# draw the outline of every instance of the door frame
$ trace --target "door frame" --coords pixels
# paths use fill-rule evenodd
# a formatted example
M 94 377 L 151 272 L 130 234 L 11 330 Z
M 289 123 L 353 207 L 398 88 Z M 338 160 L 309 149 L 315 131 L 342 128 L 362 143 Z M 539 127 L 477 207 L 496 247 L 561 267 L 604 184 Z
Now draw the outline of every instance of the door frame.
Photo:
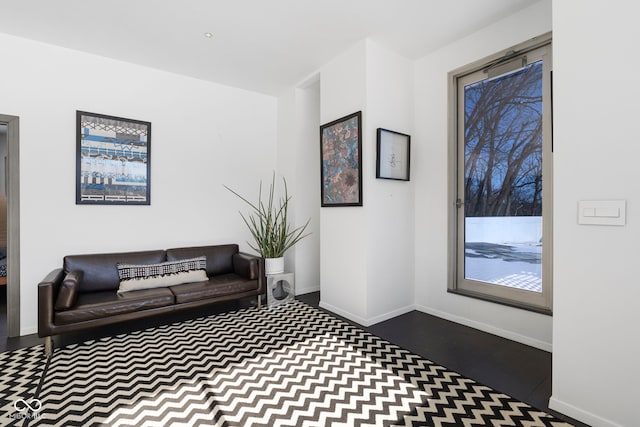
M 20 336 L 20 227 L 19 166 L 19 117 L 15 116 L 0 114 L 0 123 L 7 124 L 7 175 L 8 179 L 7 186 L 7 333 L 8 337 Z
M 476 298 L 550 315 L 552 314 L 553 298 L 552 285 L 553 241 L 552 206 L 553 200 L 553 177 L 552 132 L 551 125 L 552 121 L 551 102 L 552 96 L 550 84 L 542 87 L 548 102 L 544 103 L 545 114 L 549 119 L 543 123 L 545 135 L 549 136 L 549 142 L 543 145 L 544 168 L 543 173 L 549 183 L 545 188 L 543 195 L 543 238 L 546 261 L 543 261 L 543 295 L 534 302 L 525 301 L 516 294 L 527 292 L 504 287 L 509 292 L 515 294 L 507 297 L 495 296 L 485 292 L 476 292 L 468 289 L 462 289 L 458 286 L 459 280 L 464 280 L 458 267 L 461 258 L 459 252 L 459 214 L 463 201 L 459 199 L 458 184 L 459 140 L 457 119 L 459 106 L 458 93 L 458 78 L 486 68 L 491 64 L 501 64 L 506 57 L 510 59 L 548 45 L 549 51 L 545 59 L 544 72 L 551 76 L 552 64 L 552 34 L 549 32 L 512 47 L 506 51 L 502 51 L 450 72 L 448 76 L 448 139 L 449 143 L 448 162 L 451 172 L 448 178 L 448 279 L 447 292 Z

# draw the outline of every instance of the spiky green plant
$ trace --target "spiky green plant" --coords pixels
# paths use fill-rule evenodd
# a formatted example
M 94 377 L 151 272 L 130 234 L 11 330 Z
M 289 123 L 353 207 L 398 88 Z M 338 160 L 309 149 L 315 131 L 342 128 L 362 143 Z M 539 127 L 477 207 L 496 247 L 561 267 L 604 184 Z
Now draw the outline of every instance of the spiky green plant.
M 309 218 L 304 225 L 292 229 L 288 222 L 288 209 L 291 198 L 288 193 L 286 180 L 283 176 L 284 196 L 276 202 L 275 197 L 275 172 L 270 186 L 266 205 L 262 200 L 262 181 L 260 181 L 258 203 L 253 203 L 226 185 L 224 187 L 250 206 L 253 212 L 246 216 L 240 211 L 241 217 L 249 229 L 255 241 L 255 245 L 248 242 L 249 246 L 265 258 L 278 258 L 283 256 L 286 251 L 302 239 L 312 233 L 304 234 L 310 222 Z

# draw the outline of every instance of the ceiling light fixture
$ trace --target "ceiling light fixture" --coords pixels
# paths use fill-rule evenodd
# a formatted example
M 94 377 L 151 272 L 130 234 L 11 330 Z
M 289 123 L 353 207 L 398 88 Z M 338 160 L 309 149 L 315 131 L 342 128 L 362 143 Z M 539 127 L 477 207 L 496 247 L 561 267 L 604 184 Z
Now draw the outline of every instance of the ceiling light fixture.
M 209 39 L 213 38 L 213 34 L 210 32 L 205 32 L 204 35 L 205 38 L 209 38 Z

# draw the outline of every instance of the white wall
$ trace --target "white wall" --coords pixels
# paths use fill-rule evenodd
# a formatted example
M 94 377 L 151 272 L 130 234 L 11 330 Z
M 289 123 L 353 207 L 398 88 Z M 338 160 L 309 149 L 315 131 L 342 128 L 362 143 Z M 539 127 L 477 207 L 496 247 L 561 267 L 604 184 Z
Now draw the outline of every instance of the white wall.
M 310 218 L 310 223 L 305 233 L 312 233 L 285 253 L 285 271 L 295 272 L 295 291 L 297 295 L 320 290 L 320 161 L 318 132 L 320 116 L 320 88 L 317 76 L 311 81 L 286 91 L 278 99 L 278 157 L 277 165 L 278 173 L 287 178 L 288 189 L 291 199 L 289 220 L 293 227 L 301 226 Z
M 320 70 L 321 87 L 320 110 L 321 122 L 326 123 L 362 109 L 362 154 L 363 206 L 321 208 L 321 306 L 364 325 L 376 323 L 413 309 L 413 183 L 381 180 L 375 179 L 376 161 L 376 129 L 380 127 L 411 134 L 413 117 L 412 110 L 413 88 L 412 62 L 368 40 L 364 40 L 333 60 Z
M 225 183 L 246 194 L 257 194 L 258 179 L 269 179 L 275 167 L 277 102 L 275 98 L 0 34 L 3 58 L 0 74 L 0 113 L 20 116 L 21 256 L 21 334 L 36 332 L 37 316 L 36 307 L 37 283 L 52 269 L 60 266 L 65 254 L 163 248 L 175 246 L 236 242 L 246 251 L 249 235 L 237 212 L 243 205 L 221 186 Z M 151 157 L 151 206 L 79 206 L 75 205 L 76 109 L 152 122 Z
M 363 136 L 367 149 L 364 153 L 365 193 L 367 216 L 367 253 L 368 323 L 375 323 L 412 310 L 414 305 L 414 181 L 407 182 L 376 179 L 376 128 L 383 128 L 411 135 L 413 131 L 413 62 L 367 39 L 366 48 L 366 79 L 367 85 L 366 114 L 367 118 Z
M 361 207 L 324 207 L 320 211 L 321 295 L 321 306 L 362 324 L 367 323 L 367 243 L 366 211 Z M 366 104 L 366 83 L 365 79 L 366 57 L 366 42 L 362 41 L 335 58 L 320 70 L 320 122 L 324 124 L 365 108 Z M 363 157 L 366 158 L 369 147 L 363 143 Z M 367 126 L 367 115 L 363 112 L 363 129 Z M 364 207 L 368 203 L 368 199 L 363 197 Z M 367 167 L 363 162 L 363 167 L 366 171 Z
M 552 333 L 552 317 L 458 295 L 447 293 L 448 267 L 448 244 L 447 227 L 449 211 L 448 200 L 448 179 L 450 172 L 448 165 L 448 112 L 447 73 L 551 30 L 551 2 L 547 0 L 538 3 L 518 13 L 452 44 L 416 62 L 415 69 L 415 131 L 414 158 L 412 171 L 416 186 L 415 205 L 415 290 L 416 305 L 420 310 L 540 348 L 551 351 Z
M 311 220 L 308 230 L 311 234 L 296 246 L 296 293 L 306 293 L 320 290 L 320 165 L 319 135 L 320 117 L 320 82 L 316 78 L 313 83 L 296 89 L 296 104 L 299 108 L 297 112 L 297 150 L 296 167 L 297 193 L 296 214 L 297 224 L 301 224 L 308 219 Z
M 635 53 L 640 36 L 636 3 L 627 1 L 572 0 L 553 3 L 555 192 L 554 213 L 554 309 L 553 396 L 550 403 L 552 408 L 595 426 L 638 426 L 637 385 L 640 381 L 640 311 L 638 307 L 640 291 L 637 269 L 640 228 L 638 218 L 640 170 L 637 165 L 640 152 L 637 130 L 640 90 L 634 79 L 640 61 Z M 602 199 L 627 199 L 627 224 L 623 227 L 577 225 L 577 204 L 579 200 L 597 200 Z

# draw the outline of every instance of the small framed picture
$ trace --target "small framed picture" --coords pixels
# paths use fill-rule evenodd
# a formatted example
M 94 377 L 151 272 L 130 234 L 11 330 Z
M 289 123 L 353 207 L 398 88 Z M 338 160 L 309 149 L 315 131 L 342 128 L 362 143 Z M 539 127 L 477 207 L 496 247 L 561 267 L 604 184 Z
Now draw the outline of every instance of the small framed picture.
M 77 130 L 76 137 L 77 148 L 76 161 L 76 204 L 123 205 L 150 205 L 150 163 L 151 123 L 149 122 L 80 111 L 76 111 Z
M 406 181 L 410 181 L 410 135 L 405 134 L 381 128 L 377 128 L 377 153 L 376 178 Z
M 321 207 L 349 206 L 362 206 L 362 131 L 361 126 L 363 114 L 359 111 L 331 122 L 320 126 L 321 160 Z

